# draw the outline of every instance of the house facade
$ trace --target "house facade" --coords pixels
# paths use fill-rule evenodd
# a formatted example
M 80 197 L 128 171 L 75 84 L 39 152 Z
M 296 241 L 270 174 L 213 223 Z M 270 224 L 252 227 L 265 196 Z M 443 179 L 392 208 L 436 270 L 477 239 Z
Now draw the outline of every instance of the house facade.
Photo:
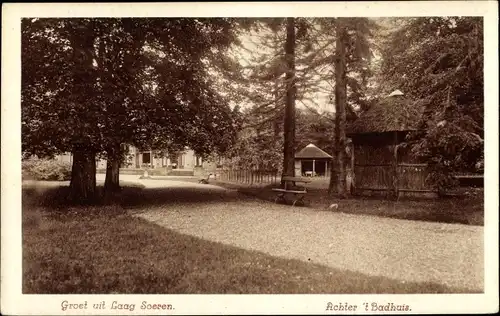
M 220 161 L 211 161 L 205 160 L 201 157 L 196 155 L 192 149 L 187 148 L 174 157 L 167 155 L 160 157 L 156 155 L 156 151 L 152 150 L 146 151 L 142 151 L 135 147 L 129 146 L 125 161 L 122 164 L 120 168 L 123 170 L 127 170 L 131 171 L 141 169 L 146 169 L 157 171 L 163 174 L 168 174 L 170 171 L 180 175 L 202 175 L 208 172 L 214 172 L 220 164 Z M 72 156 L 70 152 L 69 154 L 60 155 L 56 157 L 59 162 L 72 163 Z M 96 168 L 98 171 L 106 169 L 106 159 L 100 159 L 96 161 Z
M 201 157 L 196 155 L 192 149 L 187 148 L 174 157 L 167 154 L 162 157 L 157 156 L 155 150 L 142 151 L 130 145 L 126 161 L 122 164 L 122 168 L 137 169 L 141 169 L 145 168 L 154 169 L 163 168 L 183 170 L 194 170 L 198 169 L 209 170 L 215 170 L 217 167 L 217 162 L 205 160 Z M 105 167 L 105 161 L 98 162 Z

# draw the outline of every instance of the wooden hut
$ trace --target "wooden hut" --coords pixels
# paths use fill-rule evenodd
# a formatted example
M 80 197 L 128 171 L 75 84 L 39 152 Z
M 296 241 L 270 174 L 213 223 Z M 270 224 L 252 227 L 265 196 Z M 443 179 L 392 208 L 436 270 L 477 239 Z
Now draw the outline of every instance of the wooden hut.
M 327 153 L 313 144 L 311 143 L 295 154 L 295 174 L 298 176 L 328 176 L 329 169 L 331 166 L 332 156 Z
M 405 140 L 408 133 L 417 129 L 418 122 L 423 112 L 423 106 L 418 102 L 413 101 L 405 97 L 401 91 L 397 90 L 388 96 L 376 102 L 347 128 L 347 136 L 352 139 L 354 153 L 352 164 L 354 176 L 353 193 L 360 195 L 371 195 L 380 194 L 393 197 L 406 196 L 435 196 L 435 192 L 431 189 L 426 180 L 427 176 L 426 164 L 419 163 L 406 147 L 401 145 Z

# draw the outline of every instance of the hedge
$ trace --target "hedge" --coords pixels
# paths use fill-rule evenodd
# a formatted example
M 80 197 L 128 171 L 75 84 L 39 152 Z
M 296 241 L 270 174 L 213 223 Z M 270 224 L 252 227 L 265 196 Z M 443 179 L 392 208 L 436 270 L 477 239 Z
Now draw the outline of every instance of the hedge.
M 23 179 L 45 180 L 52 181 L 63 181 L 70 180 L 71 176 L 71 164 L 66 162 L 61 162 L 56 160 L 38 159 L 30 159 L 22 162 Z

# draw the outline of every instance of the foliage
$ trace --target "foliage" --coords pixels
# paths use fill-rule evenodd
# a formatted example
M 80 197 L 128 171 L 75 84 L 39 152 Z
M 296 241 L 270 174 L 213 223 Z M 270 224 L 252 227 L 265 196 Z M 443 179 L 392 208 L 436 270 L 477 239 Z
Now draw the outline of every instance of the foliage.
M 107 148 L 129 142 L 139 146 L 149 146 L 153 143 L 171 142 L 192 147 L 201 154 L 215 149 L 223 151 L 230 145 L 233 125 L 232 114 L 225 99 L 216 92 L 202 60 L 210 50 L 222 50 L 233 41 L 235 22 L 230 19 L 114 19 L 23 19 L 22 28 L 23 70 L 22 95 L 23 131 L 23 151 L 29 154 L 47 155 L 55 152 L 70 151 L 76 142 L 83 142 L 97 152 L 106 153 Z M 153 139 L 160 133 L 165 140 Z
M 230 167 L 237 169 L 281 170 L 283 158 L 283 140 L 281 139 L 275 142 L 273 135 L 262 133 L 257 133 L 251 129 L 243 129 L 238 135 L 238 140 L 228 156 L 229 160 L 228 163 Z
M 177 19 L 155 18 L 87 18 L 65 19 L 22 19 L 22 148 L 25 158 L 34 155 L 43 157 L 65 152 L 75 152 L 75 165 L 87 166 L 73 170 L 71 185 L 75 199 L 86 199 L 95 194 L 95 169 L 88 163 L 94 160 L 94 156 L 111 158 L 115 177 L 111 182 L 118 186 L 118 167 L 126 152 L 123 145 L 131 144 L 139 148 L 169 149 L 189 146 L 200 156 L 227 151 L 232 144 L 237 126 L 234 114 L 227 99 L 219 93 L 215 82 L 211 79 L 208 65 L 215 52 L 223 52 L 235 41 L 238 23 L 235 19 L 220 18 L 210 19 L 181 18 Z
M 30 159 L 22 161 L 23 178 L 33 178 L 34 180 L 59 181 L 65 181 L 71 179 L 71 164 L 51 159 Z
M 483 24 L 481 17 L 426 17 L 399 20 L 400 27 L 395 29 L 386 40 L 383 51 L 382 76 L 392 87 L 400 89 L 411 98 L 422 100 L 425 105 L 425 113 L 419 125 L 421 131 L 412 134 L 409 139 L 413 147 L 413 153 L 431 166 L 433 180 L 438 187 L 443 188 L 452 185 L 452 173 L 458 171 L 472 171 L 477 163 L 482 160 L 484 148 L 484 134 L 483 111 L 484 107 L 483 84 Z
M 312 143 L 328 153 L 332 153 L 334 144 L 332 139 L 334 124 L 334 115 L 326 113 L 322 114 L 312 110 L 306 109 L 306 110 L 297 110 L 297 127 L 296 146 L 296 150 L 299 150 L 311 143 Z
M 238 169 L 256 169 L 277 170 L 281 171 L 283 158 L 283 137 L 275 138 L 272 123 L 271 121 L 267 126 L 249 127 L 244 128 L 238 135 L 236 143 L 228 155 L 230 166 Z M 332 136 L 333 134 L 333 115 L 321 114 L 311 109 L 299 109 L 296 110 L 296 137 L 294 147 L 296 152 L 311 142 L 327 152 L 332 152 L 333 148 Z M 251 121 L 259 121 L 250 109 L 241 114 Z

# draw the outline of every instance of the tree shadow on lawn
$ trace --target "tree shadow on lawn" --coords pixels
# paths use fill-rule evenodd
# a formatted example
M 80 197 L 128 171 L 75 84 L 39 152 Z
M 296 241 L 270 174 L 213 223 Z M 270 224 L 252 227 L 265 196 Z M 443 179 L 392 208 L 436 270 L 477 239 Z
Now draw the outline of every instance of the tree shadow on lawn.
M 172 204 L 190 204 L 197 203 L 230 202 L 250 198 L 233 190 L 225 190 L 218 187 L 196 188 L 197 187 L 180 186 L 160 188 L 147 188 L 140 184 L 128 183 L 123 183 L 121 189 L 117 192 L 109 194 L 105 194 L 102 186 L 98 186 L 97 199 L 91 202 L 90 206 L 118 205 L 125 209 L 129 208 L 144 207 L 151 207 Z M 23 206 L 28 205 L 40 206 L 57 211 L 64 211 L 65 208 L 75 206 L 69 198 L 69 186 L 53 183 L 43 186 L 31 185 L 27 186 L 23 186 L 22 193 Z
M 194 204 L 198 203 L 202 204 L 218 202 L 230 202 L 244 200 L 244 199 L 248 200 L 248 197 L 235 191 L 230 190 L 210 189 L 203 189 L 188 187 L 171 187 L 167 188 L 145 188 L 140 191 L 124 191 L 120 196 L 120 205 L 126 208 L 145 207 L 151 207 L 172 204 Z

